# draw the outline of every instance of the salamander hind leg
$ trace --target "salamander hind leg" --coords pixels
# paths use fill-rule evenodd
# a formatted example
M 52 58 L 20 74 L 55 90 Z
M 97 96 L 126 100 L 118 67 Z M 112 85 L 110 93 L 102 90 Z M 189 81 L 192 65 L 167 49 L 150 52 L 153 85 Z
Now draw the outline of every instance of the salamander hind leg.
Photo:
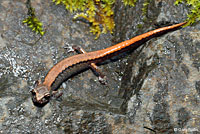
M 104 85 L 107 84 L 106 76 L 102 73 L 95 63 L 91 63 L 90 66 L 90 67 L 95 75 L 98 77 L 100 83 Z M 71 47 L 78 53 L 81 54 L 87 53 L 83 48 L 79 47 L 74 45 L 74 46 Z

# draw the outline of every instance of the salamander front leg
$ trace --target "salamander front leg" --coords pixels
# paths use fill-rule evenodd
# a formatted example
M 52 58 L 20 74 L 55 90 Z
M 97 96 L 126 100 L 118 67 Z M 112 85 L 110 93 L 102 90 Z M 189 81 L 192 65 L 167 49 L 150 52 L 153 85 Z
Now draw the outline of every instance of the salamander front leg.
M 101 84 L 105 84 L 103 85 L 107 84 L 106 77 L 105 75 L 101 73 L 101 72 L 95 63 L 91 63 L 90 66 L 90 67 L 94 73 L 98 78 Z M 71 47 L 78 53 L 81 54 L 87 53 L 85 50 L 80 47 L 76 46 Z
M 63 92 L 59 92 L 57 89 L 56 91 L 52 91 L 51 94 L 52 97 L 56 99 L 59 99 L 63 94 Z

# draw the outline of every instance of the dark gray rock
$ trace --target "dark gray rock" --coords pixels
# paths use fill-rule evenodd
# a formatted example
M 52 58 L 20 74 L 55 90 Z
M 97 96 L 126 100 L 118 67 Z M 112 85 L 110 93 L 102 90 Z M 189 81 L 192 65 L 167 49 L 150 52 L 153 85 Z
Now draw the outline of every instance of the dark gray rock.
M 51 67 L 56 63 L 64 58 L 76 54 L 63 47 L 69 48 L 73 45 L 79 45 L 87 51 L 92 51 L 102 49 L 153 29 L 160 27 L 162 23 L 172 22 L 171 24 L 181 22 L 186 19 L 187 9 L 183 4 L 177 7 L 173 5 L 174 1 L 169 0 L 163 1 L 151 1 L 146 16 L 142 16 L 141 9 L 143 0 L 139 0 L 136 7 L 126 7 L 118 0 L 115 5 L 115 19 L 116 25 L 115 32 L 113 36 L 109 34 L 101 35 L 99 39 L 95 40 L 95 36 L 90 33 L 88 24 L 80 21 L 72 21 L 73 16 L 65 10 L 64 6 L 57 6 L 48 0 L 41 0 L 32 1 L 32 6 L 35 7 L 38 18 L 43 22 L 46 33 L 41 39 L 39 35 L 34 34 L 28 27 L 21 23 L 27 16 L 27 10 L 25 4 L 25 0 L 21 1 L 3 0 L 0 3 L 0 99 L 0 133 L 30 133 L 45 134 L 70 133 L 123 134 L 163 133 L 198 133 L 200 130 L 200 111 L 199 104 L 200 84 L 199 80 L 200 56 L 199 34 L 200 24 L 194 26 L 181 29 L 150 40 L 136 50 L 127 54 L 121 58 L 115 58 L 100 67 L 103 73 L 107 76 L 108 82 L 106 86 L 100 84 L 97 78 L 93 74 L 91 70 L 86 71 L 78 75 L 63 83 L 59 89 L 63 94 L 60 98 L 51 100 L 47 105 L 42 108 L 38 108 L 32 104 L 31 95 L 29 91 L 33 88 L 34 82 L 40 78 L 43 79 Z

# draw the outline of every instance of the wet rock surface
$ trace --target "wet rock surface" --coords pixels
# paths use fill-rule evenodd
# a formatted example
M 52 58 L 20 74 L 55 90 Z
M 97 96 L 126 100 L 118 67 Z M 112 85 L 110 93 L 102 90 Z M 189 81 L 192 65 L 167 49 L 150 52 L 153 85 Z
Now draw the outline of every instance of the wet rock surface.
M 152 1 L 149 7 L 146 17 L 142 16 L 141 9 L 143 1 L 138 1 L 137 7 L 124 7 L 122 3 L 118 0 L 115 5 L 115 18 L 116 26 L 114 35 L 101 35 L 97 41 L 89 31 L 89 24 L 79 21 L 72 21 L 73 16 L 65 10 L 64 6 L 56 6 L 49 0 L 38 0 L 32 1 L 32 5 L 36 10 L 36 14 L 43 24 L 46 33 L 41 39 L 39 35 L 34 34 L 28 27 L 21 23 L 27 16 L 26 1 L 1 0 L 0 3 L 0 97 L 0 133 L 42 133 L 54 134 L 59 133 L 103 133 L 130 134 L 135 133 L 140 134 L 147 133 L 151 134 L 156 133 L 200 133 L 200 110 L 199 106 L 200 84 L 200 45 L 199 36 L 200 24 L 178 30 L 153 39 L 149 41 L 135 51 L 131 52 L 122 58 L 113 59 L 100 67 L 103 73 L 107 76 L 108 84 L 104 86 L 100 84 L 97 77 L 89 70 L 75 76 L 62 84 L 58 90 L 64 94 L 59 98 L 53 98 L 44 108 L 39 108 L 33 105 L 31 98 L 30 90 L 33 89 L 35 81 L 39 79 L 43 79 L 51 67 L 62 59 L 77 53 L 70 51 L 70 46 L 75 45 L 80 46 L 88 52 L 105 48 L 140 34 L 159 27 L 164 23 L 171 22 L 171 24 L 183 21 L 186 17 L 187 9 L 183 4 L 177 7 L 173 5 L 174 1 Z

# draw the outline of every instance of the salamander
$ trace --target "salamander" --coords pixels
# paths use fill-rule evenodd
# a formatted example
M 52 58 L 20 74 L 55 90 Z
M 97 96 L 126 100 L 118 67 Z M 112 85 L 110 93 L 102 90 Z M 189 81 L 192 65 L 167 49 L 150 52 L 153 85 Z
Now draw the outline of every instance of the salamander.
M 36 86 L 31 92 L 32 92 L 32 99 L 34 104 L 44 105 L 49 102 L 51 96 L 53 91 L 54 91 L 59 87 L 62 82 L 79 73 L 89 68 L 92 63 L 97 64 L 95 63 L 100 63 L 118 54 L 131 49 L 132 48 L 136 46 L 138 46 L 145 42 L 154 37 L 159 36 L 170 31 L 174 31 L 182 26 L 188 22 L 183 22 L 178 24 L 177 24 L 160 28 L 153 30 L 135 37 L 129 40 L 120 43 L 110 47 L 104 49 L 76 55 L 66 58 L 62 60 L 53 66 L 47 74 L 43 82 L 39 82 Z

